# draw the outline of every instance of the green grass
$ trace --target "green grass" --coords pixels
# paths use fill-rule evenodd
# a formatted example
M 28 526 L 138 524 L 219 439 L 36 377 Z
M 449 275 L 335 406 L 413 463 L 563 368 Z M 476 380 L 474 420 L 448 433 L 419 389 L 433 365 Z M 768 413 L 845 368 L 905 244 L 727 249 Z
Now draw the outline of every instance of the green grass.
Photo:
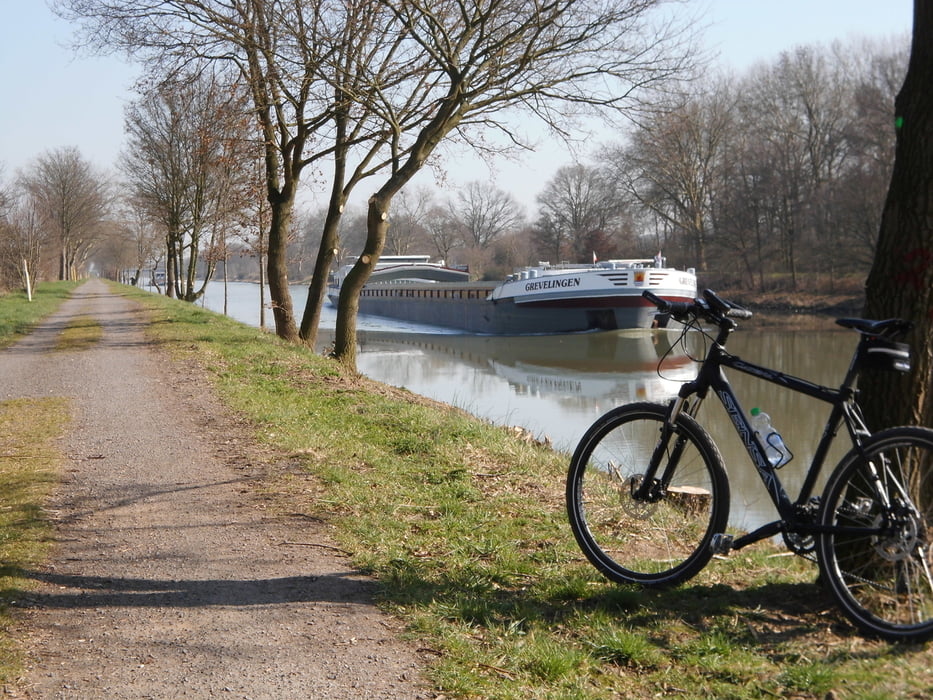
M 933 685 L 933 654 L 924 647 L 900 647 L 861 638 L 841 617 L 816 581 L 816 566 L 802 559 L 780 556 L 763 544 L 715 561 L 693 581 L 662 593 L 609 584 L 583 559 L 568 529 L 563 503 L 564 479 L 568 458 L 455 410 L 349 373 L 336 362 L 194 306 L 126 288 L 118 288 L 152 309 L 151 337 L 182 363 L 197 362 L 207 370 L 221 398 L 252 427 L 256 450 L 244 454 L 244 465 L 253 469 L 265 507 L 323 521 L 357 566 L 379 582 L 381 605 L 405 622 L 410 638 L 423 656 L 432 682 L 447 697 L 478 698 L 824 698 L 830 690 L 839 698 L 927 698 Z
M 36 322 L 53 311 L 67 298 L 78 283 L 74 282 L 54 282 L 40 284 L 34 293 L 32 301 L 28 300 L 25 292 L 15 292 L 0 296 L 0 348 L 12 343 L 35 326 Z
M 51 397 L 40 399 L 21 399 L 0 401 L 0 682 L 6 682 L 21 673 L 22 652 L 10 631 L 17 601 L 35 586 L 34 572 L 47 555 L 51 540 L 51 526 L 44 514 L 43 507 L 58 478 L 62 458 L 55 441 L 64 431 L 70 419 L 70 408 L 67 399 Z M 75 282 L 41 283 L 30 302 L 23 291 L 0 296 L 0 348 L 10 345 L 36 325 L 39 320 L 58 308 L 76 286 Z M 79 335 L 87 336 L 84 329 Z

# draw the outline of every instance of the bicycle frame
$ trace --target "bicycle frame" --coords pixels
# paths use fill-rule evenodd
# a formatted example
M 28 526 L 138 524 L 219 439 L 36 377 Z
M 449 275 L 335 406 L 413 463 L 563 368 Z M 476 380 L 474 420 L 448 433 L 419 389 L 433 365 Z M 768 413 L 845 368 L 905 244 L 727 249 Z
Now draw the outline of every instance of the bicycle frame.
M 857 374 L 855 357 L 840 388 L 834 389 L 822 386 L 792 375 L 743 360 L 725 351 L 724 341 L 732 329 L 722 329 L 719 337 L 709 350 L 696 379 L 683 385 L 676 399 L 672 401 L 669 416 L 643 482 L 633 495 L 637 498 L 655 498 L 666 490 L 677 464 L 681 445 L 676 444 L 664 472 L 659 480 L 654 479 L 661 462 L 662 454 L 672 435 L 679 415 L 683 411 L 695 418 L 700 405 L 712 388 L 728 415 L 781 518 L 733 541 L 730 548 L 735 549 L 783 532 L 810 534 L 829 531 L 838 532 L 838 528 L 821 527 L 805 516 L 804 508 L 811 499 L 826 458 L 841 425 L 845 425 L 854 447 L 858 448 L 869 433 L 855 401 L 854 382 Z M 778 476 L 776 467 L 772 466 L 722 368 L 729 368 L 791 391 L 801 393 L 831 405 L 831 411 L 797 498 L 791 499 Z

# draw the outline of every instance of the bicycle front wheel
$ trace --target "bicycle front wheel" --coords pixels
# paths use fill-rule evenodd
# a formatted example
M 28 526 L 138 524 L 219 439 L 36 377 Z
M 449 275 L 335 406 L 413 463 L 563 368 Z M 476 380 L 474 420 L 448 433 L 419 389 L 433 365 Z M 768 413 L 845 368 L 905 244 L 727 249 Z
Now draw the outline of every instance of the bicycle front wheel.
M 823 577 L 846 616 L 865 633 L 892 641 L 911 642 L 923 641 L 933 636 L 933 555 L 933 429 L 904 427 L 882 431 L 869 438 L 861 451 L 853 450 L 832 473 L 824 491 L 820 525 L 832 529 L 819 537 L 817 554 Z
M 572 458 L 567 480 L 566 501 L 570 524 L 578 544 L 591 563 L 611 581 L 657 587 L 674 585 L 692 577 L 706 565 L 712 555 L 710 543 L 714 534 L 725 531 L 729 507 L 729 488 L 720 453 L 707 432 L 689 415 L 680 415 L 655 476 L 660 479 L 671 460 L 675 460 L 673 477 L 665 490 L 649 501 L 633 499 L 659 441 L 668 411 L 666 405 L 639 403 L 616 408 L 595 422 L 583 437 Z

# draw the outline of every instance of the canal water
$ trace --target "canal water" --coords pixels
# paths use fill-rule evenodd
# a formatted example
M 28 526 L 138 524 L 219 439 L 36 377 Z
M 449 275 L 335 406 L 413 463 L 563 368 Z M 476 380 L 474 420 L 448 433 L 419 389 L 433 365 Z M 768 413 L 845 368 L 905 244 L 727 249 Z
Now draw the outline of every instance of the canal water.
M 702 357 L 702 336 L 691 332 L 686 349 L 673 332 L 619 331 L 582 334 L 511 337 L 474 336 L 372 316 L 359 316 L 358 369 L 367 376 L 455 406 L 497 424 L 522 427 L 538 439 L 549 440 L 555 448 L 570 453 L 588 426 L 611 407 L 634 401 L 665 401 L 675 395 L 681 383 L 693 379 L 697 366 L 692 357 Z M 855 333 L 841 329 L 828 318 L 821 330 L 762 329 L 753 319 L 743 322 L 730 341 L 729 350 L 747 360 L 786 371 L 825 386 L 839 386 L 857 340 Z M 779 472 L 791 495 L 796 495 L 830 410 L 827 404 L 774 387 L 748 376 L 729 375 L 745 411 L 757 406 L 769 414 L 795 458 Z M 698 418 L 718 442 L 731 480 L 733 525 L 746 530 L 775 518 L 774 510 L 723 409 L 713 397 L 702 408 Z M 254 283 L 230 283 L 227 288 L 228 315 L 247 324 L 259 326 L 259 287 Z M 211 283 L 202 304 L 220 313 L 224 307 L 224 285 Z M 328 345 L 336 318 L 335 309 L 325 304 L 320 331 L 321 342 Z M 844 434 L 827 462 L 826 474 L 844 453 Z M 291 292 L 297 309 L 303 308 L 307 289 L 296 285 Z M 271 312 L 266 311 L 266 324 L 273 325 Z

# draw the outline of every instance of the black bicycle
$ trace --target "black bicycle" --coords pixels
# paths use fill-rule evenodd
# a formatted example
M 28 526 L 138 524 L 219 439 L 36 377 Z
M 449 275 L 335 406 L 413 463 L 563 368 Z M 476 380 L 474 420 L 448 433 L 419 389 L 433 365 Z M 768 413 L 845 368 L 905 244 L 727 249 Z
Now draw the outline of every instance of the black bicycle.
M 643 295 L 689 329 L 699 329 L 710 341 L 696 379 L 683 385 L 677 397 L 668 404 L 638 403 L 617 407 L 598 419 L 586 432 L 573 454 L 567 481 L 566 500 L 570 523 L 578 544 L 591 563 L 611 581 L 657 587 L 674 585 L 695 576 L 714 556 L 779 534 L 792 552 L 817 559 L 822 578 L 845 613 L 864 633 L 896 641 L 921 641 L 933 636 L 933 580 L 931 547 L 933 515 L 933 430 L 920 427 L 901 427 L 870 433 L 856 399 L 856 380 L 860 370 L 871 367 L 897 371 L 909 371 L 909 347 L 901 341 L 912 325 L 902 320 L 839 319 L 837 323 L 861 335 L 842 386 L 835 390 L 744 360 L 725 351 L 728 338 L 737 327 L 735 319 L 749 319 L 752 313 L 708 291 L 692 303 L 669 302 L 646 291 Z M 796 500 L 789 498 L 767 449 L 756 435 L 724 373 L 725 367 L 832 404 L 830 415 Z M 779 519 L 738 538 L 726 533 L 731 494 L 720 451 L 709 434 L 697 421 L 697 413 L 710 388 L 721 401 L 776 508 Z M 829 477 L 821 496 L 814 496 L 815 486 L 833 440 L 843 425 L 853 445 Z

